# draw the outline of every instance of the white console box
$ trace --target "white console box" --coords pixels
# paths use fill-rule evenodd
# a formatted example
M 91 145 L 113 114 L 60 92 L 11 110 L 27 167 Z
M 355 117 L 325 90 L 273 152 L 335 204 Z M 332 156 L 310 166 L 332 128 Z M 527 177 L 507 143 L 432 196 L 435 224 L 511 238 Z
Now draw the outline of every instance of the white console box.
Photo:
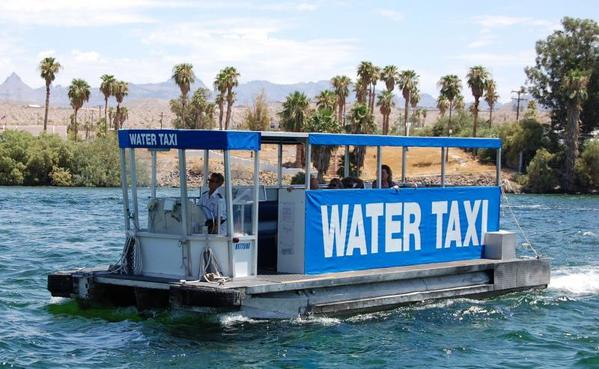
M 278 211 L 278 220 L 277 271 L 281 273 L 304 273 L 304 254 L 305 232 L 305 190 L 296 188 L 289 190 L 284 188 L 279 190 L 278 199 L 279 204 Z
M 500 260 L 512 260 L 516 258 L 515 247 L 516 249 L 516 234 L 512 232 L 501 230 L 493 232 L 487 232 L 485 235 L 485 247 L 484 258 Z

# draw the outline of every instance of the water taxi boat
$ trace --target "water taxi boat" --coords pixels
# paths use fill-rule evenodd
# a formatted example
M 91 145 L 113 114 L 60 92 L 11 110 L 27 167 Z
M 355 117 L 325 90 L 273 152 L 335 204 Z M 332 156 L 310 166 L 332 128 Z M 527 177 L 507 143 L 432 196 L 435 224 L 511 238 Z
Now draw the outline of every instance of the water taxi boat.
M 494 138 L 447 138 L 308 133 L 229 131 L 131 129 L 118 131 L 120 156 L 125 244 L 120 260 L 114 265 L 56 272 L 48 275 L 48 288 L 52 295 L 78 299 L 82 304 L 105 303 L 116 305 L 135 305 L 139 309 L 166 308 L 204 313 L 236 312 L 252 318 L 285 318 L 313 315 L 334 315 L 388 309 L 404 304 L 434 299 L 492 295 L 547 286 L 550 278 L 549 259 L 537 257 L 523 258 L 516 255 L 516 233 L 500 230 L 501 161 L 497 160 L 495 186 L 446 186 L 445 159 L 448 148 L 483 148 L 497 150 L 497 158 L 501 158 L 501 141 Z M 310 180 L 315 171 L 310 164 L 313 147 L 345 147 L 344 174 L 349 177 L 350 147 L 375 147 L 377 154 L 377 179 L 370 189 L 310 189 Z M 415 147 L 438 148 L 441 161 L 440 183 L 436 186 L 421 187 L 405 186 L 408 149 Z M 157 196 L 157 152 L 177 149 L 180 182 L 178 196 Z M 305 184 L 291 187 L 283 182 L 283 145 L 305 145 Z M 382 188 L 382 147 L 403 147 L 401 183 L 393 188 Z M 277 184 L 268 187 L 260 182 L 261 147 L 268 144 L 278 145 Z M 253 184 L 237 185 L 232 173 L 232 151 L 251 151 L 253 158 Z M 150 198 L 142 199 L 138 193 L 136 150 L 149 150 L 151 158 Z M 210 160 L 224 160 L 224 184 L 220 187 L 221 195 L 208 206 L 206 200 Z M 203 156 L 203 182 L 200 190 L 188 187 L 186 154 L 190 151 Z

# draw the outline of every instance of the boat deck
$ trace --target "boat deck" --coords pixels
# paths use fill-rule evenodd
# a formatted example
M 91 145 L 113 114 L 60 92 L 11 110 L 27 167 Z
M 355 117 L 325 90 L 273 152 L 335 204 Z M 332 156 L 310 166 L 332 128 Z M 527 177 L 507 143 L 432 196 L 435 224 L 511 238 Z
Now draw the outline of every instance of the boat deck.
M 166 278 L 117 274 L 104 271 L 93 270 L 94 280 L 99 283 L 130 286 L 135 287 L 161 289 L 169 289 L 172 285 L 179 286 L 218 289 L 243 289 L 248 294 L 254 294 L 289 291 L 298 289 L 340 286 L 361 283 L 374 283 L 394 280 L 433 277 L 441 275 L 467 273 L 493 269 L 495 265 L 503 262 L 498 260 L 484 259 L 459 261 L 373 269 L 315 275 L 293 274 L 263 274 L 253 277 L 238 278 L 221 283 L 215 282 L 202 282 L 198 280 L 182 280 Z

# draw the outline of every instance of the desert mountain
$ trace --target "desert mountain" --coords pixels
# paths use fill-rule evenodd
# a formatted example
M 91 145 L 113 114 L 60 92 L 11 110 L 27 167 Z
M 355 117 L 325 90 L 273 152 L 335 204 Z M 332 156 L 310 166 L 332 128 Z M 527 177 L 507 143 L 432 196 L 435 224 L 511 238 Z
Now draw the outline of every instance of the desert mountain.
M 292 84 L 278 84 L 261 80 L 256 80 L 240 84 L 236 89 L 238 105 L 250 105 L 254 99 L 261 91 L 265 92 L 269 103 L 282 102 L 288 94 L 297 90 L 302 92 L 312 99 L 323 90 L 331 88 L 330 81 L 304 82 Z M 26 103 L 43 105 L 45 98 L 45 87 L 32 88 L 22 81 L 18 74 L 12 73 L 0 86 L 0 101 Z M 125 98 L 126 102 L 149 99 L 168 100 L 179 97 L 180 91 L 178 87 L 171 79 L 160 83 L 129 84 L 129 95 Z M 51 105 L 69 107 L 68 87 L 54 84 L 51 88 Z M 98 88 L 92 88 L 90 100 L 86 105 L 95 106 L 104 104 L 104 97 Z M 420 101 L 419 106 L 427 108 L 436 108 L 436 99 L 428 93 L 420 94 Z M 396 92 L 395 108 L 402 108 L 404 103 L 401 93 Z M 192 91 L 200 87 L 208 87 L 201 81 L 197 81 L 192 87 Z M 486 104 L 481 100 L 481 109 L 487 109 Z M 353 102 L 353 94 L 349 94 L 348 102 Z

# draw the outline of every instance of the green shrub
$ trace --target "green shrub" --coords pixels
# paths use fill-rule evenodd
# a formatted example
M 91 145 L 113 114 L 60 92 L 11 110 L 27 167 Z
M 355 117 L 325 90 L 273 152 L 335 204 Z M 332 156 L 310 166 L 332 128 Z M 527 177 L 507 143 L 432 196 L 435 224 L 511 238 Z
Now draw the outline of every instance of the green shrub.
M 591 190 L 598 191 L 599 189 L 599 140 L 588 140 L 585 144 L 582 152 L 580 158 L 577 159 L 575 169 L 576 181 L 579 188 L 587 191 Z
M 72 176 L 69 170 L 64 168 L 54 166 L 49 176 L 51 181 L 51 185 L 58 186 L 68 187 L 73 185 Z
M 528 180 L 526 181 L 525 190 L 536 193 L 541 193 L 554 192 L 558 184 L 558 179 L 554 170 L 551 165 L 555 155 L 550 153 L 543 148 L 538 150 L 536 154 L 527 167 L 527 172 Z
M 291 179 L 291 185 L 298 185 L 305 184 L 305 173 L 303 172 L 297 172 Z

